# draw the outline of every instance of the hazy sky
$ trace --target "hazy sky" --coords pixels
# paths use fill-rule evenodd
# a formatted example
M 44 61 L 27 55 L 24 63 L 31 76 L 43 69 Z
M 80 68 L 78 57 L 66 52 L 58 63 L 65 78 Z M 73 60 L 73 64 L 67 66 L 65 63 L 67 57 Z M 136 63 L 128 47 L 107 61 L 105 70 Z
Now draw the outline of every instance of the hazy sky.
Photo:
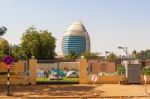
M 124 54 L 122 50 L 117 49 L 118 46 L 128 47 L 130 53 L 133 49 L 137 49 L 138 51 L 148 49 L 150 48 L 150 0 L 0 0 L 0 26 L 6 26 L 8 29 L 7 33 L 3 37 L 7 39 L 11 44 L 19 44 L 22 34 L 28 27 L 32 25 L 39 29 L 48 29 L 57 40 L 56 45 L 56 52 L 61 52 L 61 43 L 62 37 L 64 32 L 71 23 L 72 22 L 77 20 L 81 20 L 89 33 L 91 41 L 91 48 L 92 52 L 99 52 L 104 54 L 106 50 L 107 51 L 112 51 L 117 54 Z

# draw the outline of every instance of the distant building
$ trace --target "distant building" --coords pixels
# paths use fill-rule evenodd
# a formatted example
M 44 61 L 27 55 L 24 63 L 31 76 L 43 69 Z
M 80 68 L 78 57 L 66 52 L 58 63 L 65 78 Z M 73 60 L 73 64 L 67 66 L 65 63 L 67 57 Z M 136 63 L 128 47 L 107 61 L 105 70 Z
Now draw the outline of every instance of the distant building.
M 63 55 L 67 55 L 72 52 L 76 52 L 75 53 L 80 55 L 81 54 L 85 52 L 90 52 L 90 39 L 88 33 L 85 28 L 82 22 L 80 21 L 76 21 L 72 23 L 65 32 L 63 36 L 62 45 L 62 49 Z

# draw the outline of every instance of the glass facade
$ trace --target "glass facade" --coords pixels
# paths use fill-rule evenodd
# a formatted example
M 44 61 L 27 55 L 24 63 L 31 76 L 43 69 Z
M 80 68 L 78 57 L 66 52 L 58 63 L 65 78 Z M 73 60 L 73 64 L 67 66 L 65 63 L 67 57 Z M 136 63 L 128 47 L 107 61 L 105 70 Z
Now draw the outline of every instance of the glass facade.
M 65 36 L 63 37 L 62 46 L 63 54 L 66 55 L 67 55 L 72 52 L 75 52 L 77 54 L 83 54 L 81 53 L 85 52 L 86 46 L 86 42 L 85 37 L 79 36 Z
M 82 22 L 80 21 L 76 21 L 72 23 L 67 29 L 64 33 L 62 43 L 62 51 L 64 55 L 68 55 L 69 54 L 72 52 L 74 52 L 79 55 L 85 52 L 90 52 L 90 46 L 91 48 L 90 43 L 90 39 L 88 33 L 85 28 Z

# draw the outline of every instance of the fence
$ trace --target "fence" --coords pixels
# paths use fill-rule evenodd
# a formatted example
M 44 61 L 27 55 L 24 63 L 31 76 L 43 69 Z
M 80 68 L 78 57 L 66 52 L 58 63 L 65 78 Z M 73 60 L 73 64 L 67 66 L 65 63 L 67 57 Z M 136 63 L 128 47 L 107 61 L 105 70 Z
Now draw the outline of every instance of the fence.
M 87 60 L 86 59 L 83 59 L 79 60 L 79 62 L 80 66 L 79 64 L 80 75 L 79 73 L 80 77 L 79 75 L 79 83 L 83 84 L 87 84 L 92 83 L 91 78 L 91 76 L 93 72 L 90 72 L 89 68 L 89 64 Z M 97 82 L 95 83 L 110 84 L 118 84 L 121 80 L 122 82 L 123 77 L 118 75 L 99 75 L 96 71 L 96 74 L 98 78 Z M 144 79 L 142 74 L 141 76 L 141 84 L 145 83 L 144 82 Z M 148 76 L 147 77 L 147 83 L 150 83 L 150 75 Z
M 36 84 L 36 79 L 35 75 L 36 75 L 35 69 L 36 69 L 37 60 L 35 59 L 29 59 L 29 61 L 22 61 L 22 60 L 15 62 L 14 61 L 10 70 L 10 83 L 13 84 Z M 6 64 L 5 66 L 4 62 L 0 62 L 0 77 L 1 81 L 0 79 L 0 84 L 6 84 L 7 78 L 7 73 Z
M 79 64 L 78 62 L 66 61 L 68 62 L 62 61 L 64 62 L 60 61 L 51 61 L 42 63 L 44 62 L 42 61 L 38 61 L 36 69 L 37 75 L 37 83 L 78 83 L 79 81 Z
M 62 83 L 74 83 L 87 84 L 92 83 L 91 80 L 91 75 L 89 74 L 88 67 L 88 61 L 85 59 L 81 59 L 77 62 L 62 62 L 44 63 L 37 63 L 37 60 L 35 59 L 29 59 L 29 61 L 22 61 L 14 62 L 12 67 L 10 70 L 10 83 L 13 84 L 27 84 L 32 83 L 30 84 L 35 84 L 38 82 L 43 82 Z M 98 75 L 98 81 L 95 83 L 120 83 L 118 82 L 122 80 L 122 77 L 117 75 L 107 75 L 102 76 Z M 7 76 L 6 78 L 7 69 L 5 68 L 5 64 L 2 62 L 0 62 L 0 84 L 6 84 L 6 82 Z M 147 83 L 150 83 L 150 76 L 147 76 Z M 141 83 L 144 83 L 144 80 L 142 74 L 141 77 Z

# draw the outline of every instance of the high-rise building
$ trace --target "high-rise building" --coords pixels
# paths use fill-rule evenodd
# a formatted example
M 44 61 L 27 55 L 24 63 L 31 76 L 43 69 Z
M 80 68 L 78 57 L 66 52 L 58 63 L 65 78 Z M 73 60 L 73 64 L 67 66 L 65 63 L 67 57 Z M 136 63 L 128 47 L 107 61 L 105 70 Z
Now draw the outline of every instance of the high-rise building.
M 82 22 L 80 21 L 76 21 L 72 23 L 67 29 L 64 33 L 62 43 L 62 50 L 64 55 L 67 55 L 72 52 L 76 52 L 75 53 L 80 55 L 81 54 L 85 52 L 90 52 L 90 39 L 88 33 L 85 28 Z

